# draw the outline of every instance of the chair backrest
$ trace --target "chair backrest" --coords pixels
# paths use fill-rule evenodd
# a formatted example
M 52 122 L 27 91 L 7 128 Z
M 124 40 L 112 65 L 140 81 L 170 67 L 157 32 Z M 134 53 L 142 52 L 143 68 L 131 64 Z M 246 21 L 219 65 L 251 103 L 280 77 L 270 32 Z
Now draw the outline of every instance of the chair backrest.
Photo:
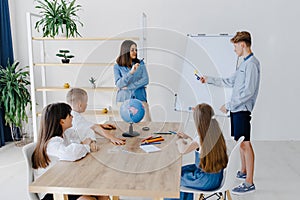
M 32 143 L 25 145 L 22 150 L 24 155 L 27 166 L 27 181 L 28 185 L 33 182 L 34 179 L 33 174 L 32 162 L 31 158 L 36 145 L 36 143 Z M 27 188 L 28 194 L 28 196 L 30 200 L 40 200 L 37 194 L 35 193 L 30 193 L 28 189 Z
M 220 191 L 224 191 L 231 190 L 235 185 L 235 177 L 239 167 L 240 157 L 240 145 L 244 139 L 244 136 L 241 136 L 235 145 L 229 156 L 229 158 L 227 166 L 225 170 L 224 178 L 223 179 L 224 183 L 222 185 L 218 190 Z

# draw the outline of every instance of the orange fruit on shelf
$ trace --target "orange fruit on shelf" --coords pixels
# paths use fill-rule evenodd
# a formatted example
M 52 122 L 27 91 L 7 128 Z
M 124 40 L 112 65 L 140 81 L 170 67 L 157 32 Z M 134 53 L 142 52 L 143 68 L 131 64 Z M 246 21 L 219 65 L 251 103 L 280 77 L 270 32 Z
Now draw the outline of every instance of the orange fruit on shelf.
M 65 83 L 64 86 L 64 88 L 69 88 L 70 86 L 70 84 L 69 83 Z
M 107 113 L 108 111 L 108 109 L 107 108 L 103 108 L 102 111 L 102 113 Z

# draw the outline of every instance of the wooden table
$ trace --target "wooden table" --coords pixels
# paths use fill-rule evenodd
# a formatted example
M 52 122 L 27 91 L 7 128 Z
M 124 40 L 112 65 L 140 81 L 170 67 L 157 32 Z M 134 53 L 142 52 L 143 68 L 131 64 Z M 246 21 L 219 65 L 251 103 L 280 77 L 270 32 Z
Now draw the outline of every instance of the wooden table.
M 100 151 L 88 154 L 85 158 L 75 162 L 60 161 L 29 186 L 29 191 L 36 193 L 54 193 L 54 200 L 67 200 L 67 194 L 100 195 L 125 196 L 142 197 L 150 197 L 156 199 L 160 199 L 164 197 L 179 197 L 180 189 L 181 156 L 178 151 L 176 144 L 177 137 L 174 135 L 162 135 L 164 141 L 154 146 L 161 148 L 161 151 L 149 153 L 145 153 L 140 147 L 141 140 L 146 137 L 151 135 L 155 132 L 160 132 L 177 131 L 181 130 L 181 124 L 176 122 L 156 122 L 146 123 L 142 122 L 134 125 L 134 130 L 139 132 L 142 135 L 132 138 L 126 138 L 126 145 L 120 146 L 116 146 L 112 144 L 105 138 L 98 138 L 97 142 Z M 109 132 L 120 137 L 123 132 L 128 130 L 128 124 L 123 122 L 116 122 L 117 129 Z M 150 131 L 141 131 L 144 126 L 150 127 Z

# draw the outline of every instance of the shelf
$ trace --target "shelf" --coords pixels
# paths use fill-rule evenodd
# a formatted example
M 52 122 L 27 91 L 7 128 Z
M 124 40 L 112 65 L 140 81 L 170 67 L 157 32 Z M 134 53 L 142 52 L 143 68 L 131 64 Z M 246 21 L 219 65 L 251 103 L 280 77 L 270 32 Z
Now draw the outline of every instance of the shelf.
M 35 63 L 32 65 L 37 66 L 48 66 L 46 67 L 51 66 L 49 67 L 54 66 L 83 66 L 92 67 L 96 66 L 94 67 L 101 66 L 114 66 L 114 63 L 70 63 L 66 64 L 62 63 Z
M 106 116 L 111 117 L 119 115 L 119 111 L 108 111 L 107 113 L 103 113 L 102 110 L 94 109 L 96 110 L 87 110 L 83 113 L 81 114 L 84 115 L 93 115 L 102 116 Z M 36 115 L 40 117 L 41 116 L 41 112 L 37 112 Z
M 117 88 L 115 87 L 99 87 L 95 88 L 87 87 L 79 87 L 81 88 L 88 91 L 95 91 L 108 92 L 112 92 L 117 91 Z M 37 90 L 35 91 L 47 91 L 51 92 L 58 91 L 67 91 L 71 89 L 73 87 L 68 88 L 60 87 L 40 87 L 35 89 Z
M 98 37 L 84 38 L 80 37 L 74 38 L 58 37 L 57 38 L 43 37 L 32 37 L 32 40 L 47 40 L 51 41 L 60 40 L 68 40 L 87 41 L 105 41 L 107 40 L 112 41 L 135 40 L 140 40 L 140 38 L 138 37 Z
M 95 68 L 97 67 L 109 69 L 115 65 L 115 61 L 109 60 L 100 57 L 96 59 L 87 57 L 86 60 L 73 58 L 69 64 L 62 64 L 60 58 L 51 56 L 48 59 L 47 54 L 49 49 L 50 52 L 54 51 L 52 45 L 56 46 L 63 45 L 71 45 L 76 47 L 81 52 L 88 52 L 95 46 L 104 50 L 106 44 L 115 49 L 119 48 L 119 43 L 126 40 L 132 40 L 140 43 L 143 56 L 147 60 L 146 49 L 146 15 L 143 13 L 142 17 L 141 30 L 136 33 L 131 33 L 128 35 L 115 35 L 84 37 L 72 37 L 68 38 L 59 36 L 54 38 L 48 37 L 43 37 L 37 34 L 33 36 L 34 18 L 38 15 L 31 13 L 26 14 L 28 41 L 28 55 L 29 67 L 31 86 L 30 85 L 32 101 L 32 121 L 34 140 L 36 143 L 38 136 L 38 123 L 37 116 L 41 116 L 40 106 L 45 106 L 49 104 L 48 101 L 67 93 L 72 88 L 79 87 L 85 90 L 89 93 L 99 96 L 101 92 L 106 92 L 105 96 L 110 95 L 114 96 L 118 89 L 116 86 L 111 83 L 111 74 L 108 74 L 104 71 L 106 78 L 103 83 L 99 83 L 97 88 L 92 88 L 92 85 L 87 82 L 81 83 L 87 87 L 82 87 L 82 85 L 74 83 L 71 80 L 66 80 L 56 76 L 60 73 L 66 73 L 67 76 L 73 77 L 74 74 L 67 75 L 69 71 L 82 69 L 84 74 L 95 74 Z M 108 111 L 108 113 L 103 113 L 102 109 L 98 107 L 90 107 L 83 115 L 95 115 L 103 117 L 112 118 L 112 116 L 119 116 L 119 111 Z M 115 51 L 109 51 L 107 56 L 111 57 L 115 57 Z M 49 86 L 46 79 L 50 79 L 55 81 Z M 68 81 L 71 83 L 69 88 L 64 87 Z M 37 76 L 38 84 L 34 84 Z M 52 73 L 47 74 L 49 69 Z
M 99 115 L 110 116 L 114 116 L 119 115 L 119 111 L 113 110 L 115 111 L 108 111 L 107 113 L 103 113 L 102 110 L 103 109 L 96 109 L 94 110 L 87 110 L 83 113 L 81 114 L 86 115 Z

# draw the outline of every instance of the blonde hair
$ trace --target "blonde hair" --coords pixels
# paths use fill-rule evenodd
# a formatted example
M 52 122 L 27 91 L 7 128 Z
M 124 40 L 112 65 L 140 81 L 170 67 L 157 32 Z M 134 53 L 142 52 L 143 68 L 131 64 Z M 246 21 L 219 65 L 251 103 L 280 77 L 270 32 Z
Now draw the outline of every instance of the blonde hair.
M 66 98 L 66 99 L 68 103 L 69 104 L 73 106 L 78 103 L 83 102 L 85 97 L 87 97 L 87 92 L 84 90 L 80 88 L 72 88 L 72 89 L 68 91 Z
M 247 47 L 250 47 L 251 45 L 251 36 L 249 32 L 245 31 L 240 31 L 242 32 L 237 32 L 235 36 L 230 40 L 232 43 L 245 42 Z
M 196 127 L 200 140 L 201 151 L 200 154 L 200 162 L 199 167 L 204 171 L 210 173 L 214 173 L 218 172 L 223 169 L 226 168 L 228 160 L 226 145 L 223 135 L 218 123 L 214 117 L 214 112 L 211 106 L 207 104 L 199 104 L 195 107 L 193 115 Z

